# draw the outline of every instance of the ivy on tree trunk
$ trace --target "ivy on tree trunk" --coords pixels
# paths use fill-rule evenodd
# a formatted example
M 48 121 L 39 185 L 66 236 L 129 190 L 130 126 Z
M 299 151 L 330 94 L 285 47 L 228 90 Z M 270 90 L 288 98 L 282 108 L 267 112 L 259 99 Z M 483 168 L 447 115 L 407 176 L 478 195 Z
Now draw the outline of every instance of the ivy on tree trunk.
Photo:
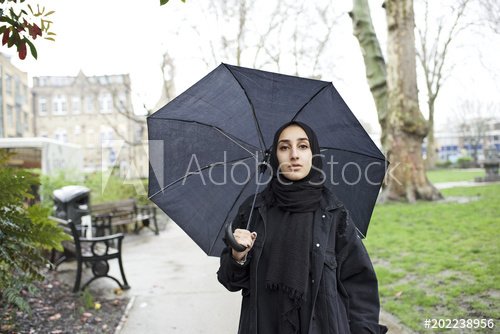
M 386 139 L 386 123 L 388 111 L 387 96 L 386 66 L 382 52 L 374 29 L 367 0 L 355 0 L 353 9 L 349 14 L 353 22 L 353 30 L 354 34 L 358 40 L 361 48 L 365 64 L 367 81 L 376 105 L 378 115 L 378 119 L 382 130 L 381 139 L 382 146 L 386 147 L 385 141 Z

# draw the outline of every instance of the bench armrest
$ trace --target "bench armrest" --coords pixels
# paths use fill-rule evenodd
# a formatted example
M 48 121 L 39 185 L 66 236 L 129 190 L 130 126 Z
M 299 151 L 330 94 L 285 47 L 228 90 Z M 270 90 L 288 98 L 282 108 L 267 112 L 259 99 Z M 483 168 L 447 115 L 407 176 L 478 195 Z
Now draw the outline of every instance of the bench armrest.
M 117 233 L 112 235 L 99 237 L 85 238 L 81 237 L 79 238 L 80 242 L 102 242 L 114 240 L 119 239 L 123 239 L 124 237 L 125 236 L 121 233 Z
M 82 250 L 82 256 L 86 258 L 93 257 L 97 257 L 101 258 L 112 257 L 116 255 L 121 253 L 122 242 L 124 235 L 120 233 L 118 234 L 110 235 L 110 236 L 87 238 L 78 238 L 81 244 Z M 117 253 L 112 251 L 112 249 L 116 249 Z M 83 249 L 87 250 L 87 253 L 84 253 Z M 116 245 L 113 241 L 117 240 Z M 90 250 L 91 256 L 88 252 Z

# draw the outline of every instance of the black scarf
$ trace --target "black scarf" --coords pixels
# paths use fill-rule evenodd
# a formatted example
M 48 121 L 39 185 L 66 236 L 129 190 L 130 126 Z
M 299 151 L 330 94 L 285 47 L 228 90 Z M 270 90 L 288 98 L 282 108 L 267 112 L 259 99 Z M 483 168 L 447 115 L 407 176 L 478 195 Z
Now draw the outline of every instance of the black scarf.
M 303 123 L 291 122 L 282 126 L 275 134 L 270 160 L 270 164 L 273 170 L 273 178 L 264 192 L 264 197 L 269 206 L 276 206 L 281 209 L 282 215 L 276 222 L 269 222 L 277 224 L 274 240 L 268 240 L 271 244 L 269 259 L 269 266 L 266 276 L 266 285 L 269 289 L 281 292 L 284 297 L 281 302 L 282 307 L 281 311 L 282 321 L 280 328 L 283 333 L 298 332 L 299 327 L 296 310 L 304 303 L 308 290 L 309 282 L 310 258 L 314 213 L 319 207 L 323 192 L 324 176 L 322 172 L 322 161 L 320 155 L 320 150 L 317 138 L 313 130 Z M 291 181 L 278 174 L 279 163 L 276 155 L 277 145 L 281 132 L 290 125 L 297 125 L 303 129 L 307 135 L 313 156 L 311 172 L 304 178 L 298 181 Z

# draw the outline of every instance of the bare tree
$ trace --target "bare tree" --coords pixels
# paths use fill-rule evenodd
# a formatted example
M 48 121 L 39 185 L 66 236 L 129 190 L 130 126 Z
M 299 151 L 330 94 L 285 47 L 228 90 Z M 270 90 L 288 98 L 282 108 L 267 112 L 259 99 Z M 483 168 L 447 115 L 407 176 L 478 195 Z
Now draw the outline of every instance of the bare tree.
M 364 57 L 367 76 L 372 93 L 376 101 L 383 134 L 382 141 L 388 159 L 394 166 L 386 181 L 380 200 L 406 200 L 414 203 L 417 199 L 434 200 L 442 197 L 438 190 L 430 183 L 426 176 L 422 156 L 421 147 L 428 130 L 427 123 L 419 109 L 416 76 L 416 61 L 414 29 L 415 24 L 413 6 L 413 1 L 386 0 L 384 3 L 388 28 L 387 55 L 387 64 L 382 55 L 380 46 L 371 23 L 371 16 L 367 0 L 353 0 L 353 9 L 351 13 L 355 34 L 358 38 Z M 383 104 L 384 99 L 387 104 Z
M 334 14 L 334 7 L 331 1 L 324 0 L 313 3 L 299 3 L 289 0 L 276 0 L 272 2 L 241 0 L 224 1 L 220 0 L 212 0 L 200 7 L 205 16 L 213 19 L 221 31 L 221 35 L 217 39 L 207 36 L 199 24 L 190 26 L 201 39 L 200 48 L 204 63 L 209 67 L 217 65 L 221 60 L 231 62 L 241 66 L 250 66 L 254 68 L 265 68 L 272 67 L 279 72 L 283 64 L 292 62 L 295 66 L 294 74 L 304 76 L 319 78 L 324 70 L 323 61 L 333 29 L 339 17 Z M 271 9 L 263 12 L 263 8 Z
M 445 66 L 448 61 L 450 50 L 452 43 L 457 37 L 469 24 L 463 22 L 470 0 L 460 0 L 455 8 L 452 9 L 450 14 L 446 13 L 434 21 L 430 16 L 429 5 L 429 0 L 423 0 L 423 4 L 424 8 L 423 13 L 424 22 L 423 26 L 417 26 L 418 35 L 417 56 L 424 75 L 426 87 L 428 112 L 429 112 L 428 121 L 427 150 L 426 168 L 434 168 L 437 159 L 435 143 L 434 128 L 435 102 L 448 73 L 452 73 L 449 65 L 447 72 Z
M 131 98 L 132 89 L 129 82 L 125 81 L 118 85 L 114 81 L 114 76 L 103 76 L 96 87 L 95 95 L 103 91 L 108 91 L 112 97 L 112 106 L 113 112 L 108 114 L 102 114 L 106 126 L 110 127 L 117 138 L 122 141 L 124 145 L 122 148 L 127 152 L 128 160 L 137 167 L 142 163 L 148 162 L 146 154 L 147 150 L 146 121 L 147 116 L 160 108 L 168 102 L 174 97 L 175 93 L 174 79 L 175 75 L 175 64 L 168 52 L 164 52 L 161 67 L 162 76 L 163 80 L 161 90 L 161 96 L 156 105 L 152 108 L 148 108 L 144 102 L 141 103 L 146 114 L 136 114 L 131 100 L 127 102 L 127 98 Z M 117 117 L 123 117 L 127 119 L 127 127 L 125 131 L 117 126 L 121 123 L 116 121 Z
M 287 12 L 292 13 L 293 31 L 291 38 L 293 42 L 293 49 L 289 53 L 293 55 L 294 65 L 295 70 L 294 74 L 298 76 L 305 75 L 317 79 L 321 79 L 323 74 L 322 57 L 326 52 L 335 26 L 342 15 L 343 14 L 335 14 L 333 2 L 329 1 L 325 3 L 320 1 L 315 3 L 313 7 L 310 3 L 285 3 L 288 8 Z M 278 50 L 279 53 L 287 54 L 287 50 L 283 47 Z M 279 35 L 280 39 L 287 40 L 287 36 Z
M 249 16 L 255 2 L 247 0 L 229 0 L 225 1 L 219 0 L 210 0 L 199 6 L 203 16 L 210 20 L 210 22 L 221 29 L 221 33 L 219 37 L 214 39 L 213 36 L 205 35 L 204 26 L 198 22 L 189 26 L 199 36 L 200 42 L 200 52 L 202 60 L 208 67 L 212 67 L 220 63 L 220 59 L 227 61 L 231 61 L 238 65 L 242 65 L 242 54 L 245 52 L 249 21 Z M 207 47 L 210 52 L 204 52 Z
M 500 35 L 500 2 L 497 0 L 479 0 L 480 9 L 481 15 L 493 32 Z
M 267 25 L 267 29 L 262 33 L 261 33 L 257 44 L 252 67 L 257 69 L 257 62 L 259 59 L 260 54 L 263 49 L 271 59 L 278 67 L 279 72 L 280 55 L 279 51 L 276 55 L 269 51 L 268 46 L 266 43 L 268 36 L 272 35 L 274 31 L 278 31 L 278 35 L 280 35 L 287 17 L 279 14 L 283 12 L 283 1 L 279 0 L 276 3 L 275 7 L 271 14 Z
M 103 81 L 98 84 L 95 94 L 104 89 L 110 92 L 112 96 L 113 111 L 117 114 L 104 114 L 107 125 L 111 127 L 116 135 L 128 145 L 142 145 L 143 135 L 138 133 L 136 136 L 129 136 L 118 129 L 114 117 L 117 115 L 127 118 L 135 127 L 139 132 L 144 133 L 146 125 L 146 118 L 151 114 L 171 100 L 175 94 L 175 86 L 174 84 L 175 70 L 174 60 L 170 56 L 168 52 L 164 52 L 163 59 L 160 69 L 162 73 L 162 78 L 161 97 L 153 108 L 149 108 L 143 101 L 141 104 L 145 114 L 136 114 L 131 101 L 126 101 L 126 97 L 131 95 L 132 89 L 129 82 L 125 82 L 120 85 L 113 84 L 112 76 L 102 76 Z

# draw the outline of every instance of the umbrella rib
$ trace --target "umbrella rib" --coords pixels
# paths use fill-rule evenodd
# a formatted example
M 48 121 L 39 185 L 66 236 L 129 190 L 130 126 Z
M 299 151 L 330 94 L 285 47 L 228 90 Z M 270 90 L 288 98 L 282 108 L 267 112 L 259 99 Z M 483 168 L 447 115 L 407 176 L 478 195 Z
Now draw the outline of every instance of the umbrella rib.
M 238 142 L 236 139 L 241 141 L 241 142 L 245 142 L 244 141 L 236 137 L 235 136 L 236 140 L 232 138 L 220 128 L 213 125 L 208 124 L 197 121 L 182 120 L 178 119 L 159 117 L 154 118 L 156 119 L 160 119 L 170 121 L 174 121 L 188 123 L 194 123 L 203 126 L 209 127 L 214 129 L 222 134 L 233 142 L 238 146 L 244 150 L 255 156 L 255 154 L 253 153 Z M 246 144 L 253 147 L 258 150 L 259 150 L 259 148 L 253 145 L 246 142 L 244 143 Z
M 320 150 L 334 150 L 347 152 L 356 154 L 361 155 L 375 159 L 387 162 L 388 164 L 390 163 L 387 159 L 363 153 L 357 152 L 350 150 L 337 148 L 329 147 L 320 147 Z
M 219 165 L 225 165 L 233 163 L 239 161 L 244 161 L 249 159 L 254 158 L 254 156 L 250 156 L 250 157 L 241 158 L 226 162 L 218 162 L 212 163 L 203 167 L 202 167 L 196 171 L 192 172 L 189 172 L 183 176 L 173 181 L 153 194 L 153 195 L 149 196 L 148 199 L 152 199 L 154 197 L 158 194 L 162 192 L 166 189 L 170 187 L 184 179 L 187 179 L 189 176 L 197 174 L 209 168 Z
M 355 225 L 355 228 L 361 236 L 363 238 L 361 239 L 366 239 L 366 237 Z
M 291 120 L 294 121 L 308 104 L 318 95 L 325 89 L 331 85 L 331 83 L 329 83 L 319 89 L 304 105 L 300 108 Z
M 254 106 L 247 93 L 243 87 L 230 68 L 225 64 L 223 64 L 231 74 L 242 90 L 246 97 L 250 105 L 253 117 L 257 130 L 259 137 L 259 141 L 261 145 L 261 150 L 265 152 L 266 148 L 261 128 L 256 115 Z
M 307 101 L 297 112 L 292 119 L 293 122 L 309 103 L 318 95 L 324 90 L 332 85 L 329 82 L 328 84 L 324 86 Z M 366 154 L 353 151 L 349 150 L 335 148 L 329 147 L 320 147 L 323 149 L 331 149 L 348 152 L 357 154 L 388 162 L 386 163 L 390 163 L 384 158 L 378 157 Z
M 212 127 L 219 132 L 224 136 L 226 137 L 231 141 L 241 148 L 246 151 L 254 157 L 258 156 L 246 148 L 242 146 L 242 145 L 232 138 L 227 134 L 225 133 L 220 129 L 216 127 Z

